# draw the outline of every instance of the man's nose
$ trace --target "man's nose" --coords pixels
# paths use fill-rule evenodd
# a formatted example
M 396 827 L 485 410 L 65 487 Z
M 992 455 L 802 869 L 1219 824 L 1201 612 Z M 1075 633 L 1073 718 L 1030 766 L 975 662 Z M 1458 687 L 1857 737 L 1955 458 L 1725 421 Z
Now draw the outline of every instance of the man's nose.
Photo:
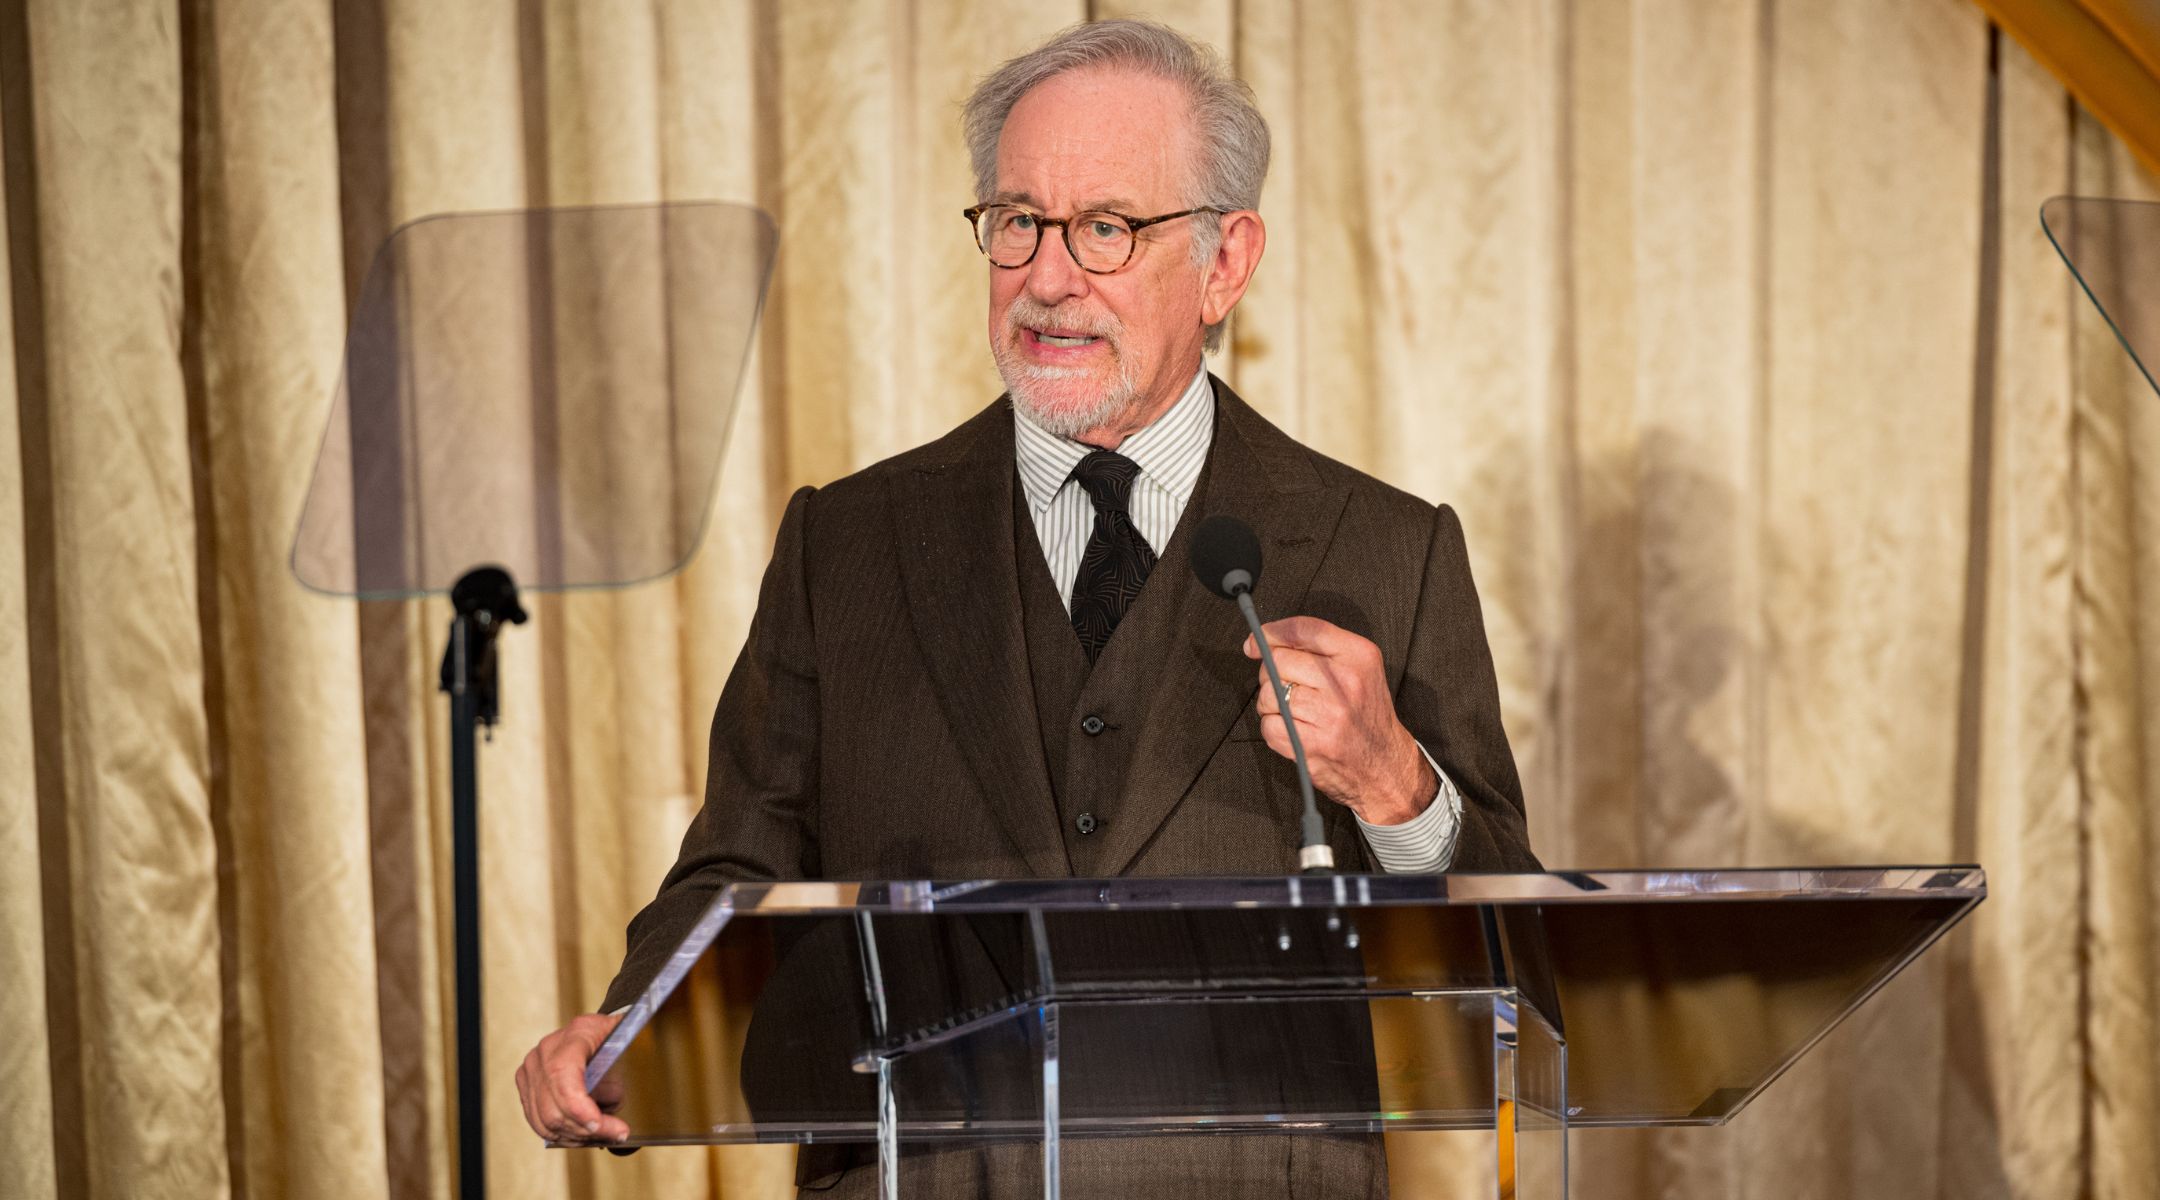
M 1043 230 L 1036 254 L 1027 266 L 1027 290 L 1032 297 L 1047 306 L 1053 306 L 1062 300 L 1083 296 L 1089 289 L 1087 273 L 1073 260 L 1061 227 L 1050 227 Z

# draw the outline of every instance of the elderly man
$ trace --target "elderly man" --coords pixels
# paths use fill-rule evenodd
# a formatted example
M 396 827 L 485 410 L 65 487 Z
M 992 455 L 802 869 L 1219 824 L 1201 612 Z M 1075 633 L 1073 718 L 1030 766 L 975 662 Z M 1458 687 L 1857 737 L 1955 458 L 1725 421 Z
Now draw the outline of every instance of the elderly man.
M 1193 526 L 1215 512 L 1241 516 L 1267 547 L 1257 598 L 1287 682 L 1338 865 L 1391 871 L 1536 870 L 1459 525 L 1453 515 L 1299 446 L 1204 370 L 1203 359 L 1257 268 L 1266 237 L 1257 206 L 1268 159 L 1268 131 L 1247 90 L 1206 51 L 1160 25 L 1120 20 L 1076 27 L 999 69 L 979 86 L 964 114 L 981 203 L 966 211 L 989 274 L 988 337 L 1008 394 L 942 439 L 790 500 L 745 648 L 721 697 L 713 728 L 707 799 L 657 897 L 631 923 L 627 958 L 601 1009 L 629 1004 L 724 883 L 742 879 L 1277 874 L 1296 870 L 1298 794 L 1286 731 L 1235 608 L 1206 593 L 1184 565 Z M 1068 1152 L 1066 1178 L 1088 1194 L 1379 1195 L 1386 1186 L 1377 1140 L 1261 1137 L 1096 1143 Z M 529 1122 L 550 1139 L 607 1142 L 629 1132 L 583 1091 L 581 1070 L 616 1018 L 593 1013 L 542 1039 L 517 1076 Z M 982 1189 L 999 1171 L 937 1163 L 992 1151 L 928 1156 L 925 1195 Z

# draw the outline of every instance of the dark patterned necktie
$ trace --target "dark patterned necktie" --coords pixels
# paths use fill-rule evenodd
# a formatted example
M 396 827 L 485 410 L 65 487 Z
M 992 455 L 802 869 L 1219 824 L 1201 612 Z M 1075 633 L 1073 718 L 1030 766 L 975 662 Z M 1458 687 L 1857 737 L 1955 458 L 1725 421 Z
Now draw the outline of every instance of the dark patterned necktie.
M 1130 491 L 1140 468 L 1131 460 L 1110 451 L 1095 451 L 1080 460 L 1073 474 L 1092 499 L 1096 518 L 1074 581 L 1070 608 L 1071 622 L 1092 665 L 1140 591 L 1158 556 L 1133 524 L 1129 512 Z

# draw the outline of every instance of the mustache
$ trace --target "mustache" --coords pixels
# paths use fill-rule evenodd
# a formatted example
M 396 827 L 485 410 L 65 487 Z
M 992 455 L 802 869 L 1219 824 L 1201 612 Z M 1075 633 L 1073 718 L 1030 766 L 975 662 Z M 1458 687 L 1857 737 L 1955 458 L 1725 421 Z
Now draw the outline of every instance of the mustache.
M 1044 305 L 1023 294 L 1017 297 L 1009 304 L 1005 314 L 1005 322 L 1008 333 L 1017 334 L 1023 327 L 1069 330 L 1088 336 L 1103 337 L 1114 341 L 1122 335 L 1122 323 L 1109 313 L 1086 314 L 1076 311 L 1062 311 L 1057 307 Z

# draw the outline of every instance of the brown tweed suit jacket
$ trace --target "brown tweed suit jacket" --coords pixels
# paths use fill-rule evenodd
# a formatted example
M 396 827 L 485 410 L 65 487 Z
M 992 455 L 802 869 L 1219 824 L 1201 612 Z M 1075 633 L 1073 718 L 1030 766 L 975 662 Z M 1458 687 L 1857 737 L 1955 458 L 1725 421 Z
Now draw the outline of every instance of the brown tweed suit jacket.
M 1123 734 L 1134 739 L 1115 817 L 1083 842 L 1060 817 L 1036 708 L 1014 551 L 1016 467 L 1011 409 L 1003 397 L 945 437 L 821 488 L 798 490 L 787 507 L 747 642 L 720 698 L 712 730 L 707 798 L 657 896 L 630 924 L 628 956 L 602 1007 L 608 1011 L 634 1000 L 723 884 L 739 880 L 1070 876 L 1151 875 L 1289 874 L 1295 871 L 1298 799 L 1293 768 L 1259 740 L 1256 666 L 1240 652 L 1246 629 L 1236 608 L 1203 591 L 1180 554 L 1167 554 L 1145 587 L 1179 589 L 1168 652 L 1138 684 Z M 1454 871 L 1534 871 L 1518 778 L 1500 720 L 1496 682 L 1457 517 L 1298 445 L 1216 380 L 1217 426 L 1206 475 L 1179 528 L 1216 513 L 1237 514 L 1259 534 L 1266 558 L 1254 599 L 1263 617 L 1316 615 L 1371 639 L 1381 648 L 1400 719 L 1437 759 L 1465 800 Z M 1323 802 L 1338 865 L 1375 870 L 1348 810 Z

